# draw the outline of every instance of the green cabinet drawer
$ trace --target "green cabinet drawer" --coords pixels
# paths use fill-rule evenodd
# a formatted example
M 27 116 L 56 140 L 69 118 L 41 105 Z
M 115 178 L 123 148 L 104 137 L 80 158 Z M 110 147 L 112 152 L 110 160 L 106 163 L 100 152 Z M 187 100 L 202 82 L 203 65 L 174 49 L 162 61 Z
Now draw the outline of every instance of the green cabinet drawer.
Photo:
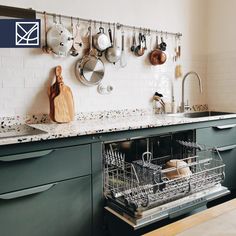
M 235 190 L 236 188 L 236 149 L 236 144 L 227 146 L 221 147 L 219 147 L 218 150 L 220 154 L 225 165 L 225 179 L 222 185 L 227 187 L 232 190 Z
M 224 125 L 214 126 L 206 128 L 198 129 L 196 130 L 196 134 L 197 142 L 202 144 L 206 144 L 208 146 L 212 147 L 217 146 L 215 147 L 229 145 L 236 143 L 236 124 L 231 124 L 229 125 Z
M 80 146 L 76 146 L 43 151 L 20 154 L 0 157 L 0 193 L 14 191 L 18 189 L 23 189 L 48 183 L 77 177 L 90 174 L 91 172 L 91 156 L 90 145 L 82 145 Z
M 68 236 L 91 235 L 92 221 L 91 192 L 91 179 L 89 175 L 82 177 L 56 183 L 48 186 L 43 190 L 41 189 L 38 193 L 32 194 L 34 192 L 38 192 L 34 188 L 12 193 L 10 195 L 6 194 L 0 195 L 0 220 L 1 224 L 0 231 L 0 236 Z M 46 186 L 39 186 L 42 188 Z

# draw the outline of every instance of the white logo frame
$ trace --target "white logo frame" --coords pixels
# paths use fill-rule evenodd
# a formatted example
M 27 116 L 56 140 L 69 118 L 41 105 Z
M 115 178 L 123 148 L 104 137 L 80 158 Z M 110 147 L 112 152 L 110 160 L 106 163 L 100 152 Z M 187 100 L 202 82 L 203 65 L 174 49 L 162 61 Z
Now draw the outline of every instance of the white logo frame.
M 15 22 L 15 45 L 18 46 L 39 46 L 40 42 L 39 37 L 39 22 L 29 22 L 25 21 L 27 22 Z M 24 28 L 23 25 L 27 25 L 32 25 L 32 26 L 27 32 Z M 30 38 L 30 36 L 36 29 L 36 37 L 34 38 Z M 19 34 L 18 30 L 20 29 L 24 32 L 24 35 Z M 34 43 L 30 41 L 35 41 L 36 39 L 36 43 Z M 23 41 L 25 42 L 22 42 Z

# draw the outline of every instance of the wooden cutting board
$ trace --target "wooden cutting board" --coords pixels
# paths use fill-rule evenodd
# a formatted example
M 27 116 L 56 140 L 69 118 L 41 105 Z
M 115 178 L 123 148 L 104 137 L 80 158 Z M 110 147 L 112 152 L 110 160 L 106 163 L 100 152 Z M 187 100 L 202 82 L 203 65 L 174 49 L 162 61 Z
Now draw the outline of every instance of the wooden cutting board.
M 64 85 L 64 83 L 60 83 L 59 86 L 59 95 L 57 95 L 54 99 L 54 120 L 59 123 L 64 123 L 72 121 L 74 118 L 74 107 L 73 96 L 71 90 L 68 86 Z
M 55 70 L 56 78 L 56 80 L 54 84 L 50 87 L 49 91 L 50 111 L 50 118 L 54 121 L 60 123 L 66 123 L 72 121 L 74 118 L 74 104 L 72 92 L 70 88 L 64 84 L 63 79 L 61 74 L 62 72 L 62 68 L 61 66 L 57 66 Z

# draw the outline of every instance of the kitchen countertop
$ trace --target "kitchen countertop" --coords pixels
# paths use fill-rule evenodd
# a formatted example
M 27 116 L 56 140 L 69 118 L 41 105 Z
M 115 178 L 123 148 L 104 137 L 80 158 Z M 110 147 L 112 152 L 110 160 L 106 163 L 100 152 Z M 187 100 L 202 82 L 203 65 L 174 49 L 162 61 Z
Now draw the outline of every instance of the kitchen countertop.
M 113 132 L 139 129 L 159 127 L 174 125 L 194 123 L 208 121 L 220 120 L 221 119 L 236 118 L 236 114 L 230 114 L 218 116 L 195 118 L 189 118 L 174 116 L 150 114 L 144 114 L 135 115 L 134 114 L 120 117 L 111 117 L 107 118 L 101 117 L 97 117 L 93 119 L 86 119 L 76 120 L 70 123 L 66 124 L 59 124 L 53 123 L 45 119 L 43 123 L 35 123 L 28 124 L 32 127 L 43 131 L 45 132 L 39 132 L 39 134 L 29 135 L 23 135 L 25 132 L 24 130 L 20 131 L 19 125 L 17 132 L 17 136 L 12 136 L 5 138 L 0 136 L 0 145 L 4 145 L 11 144 L 45 140 L 63 138 L 74 137 L 78 136 L 95 134 Z M 6 132 L 7 127 L 5 127 L 4 132 Z M 4 128 L 3 124 L 1 128 Z M 22 132 L 22 136 L 19 134 Z

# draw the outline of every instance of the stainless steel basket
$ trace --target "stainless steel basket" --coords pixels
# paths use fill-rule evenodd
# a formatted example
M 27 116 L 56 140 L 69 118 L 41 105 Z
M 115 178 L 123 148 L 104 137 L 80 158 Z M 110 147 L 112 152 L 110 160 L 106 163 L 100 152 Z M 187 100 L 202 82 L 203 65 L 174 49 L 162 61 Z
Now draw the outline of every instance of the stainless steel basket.
M 222 182 L 224 178 L 224 165 L 220 155 L 216 149 L 207 149 L 199 148 L 194 155 L 181 159 L 180 156 L 167 156 L 165 160 L 176 159 L 180 159 L 187 164 L 183 167 L 176 167 L 165 169 L 164 165 L 158 165 L 158 159 L 151 159 L 148 166 L 140 160 L 133 163 L 129 163 L 125 162 L 125 156 L 117 152 L 105 151 L 104 154 L 104 190 L 105 196 L 116 203 L 132 210 L 138 212 L 172 201 L 179 198 L 214 186 Z M 178 175 L 179 177 L 171 179 L 167 177 L 169 172 L 181 172 L 181 168 L 185 168 L 188 167 L 191 171 L 191 175 L 185 176 Z

